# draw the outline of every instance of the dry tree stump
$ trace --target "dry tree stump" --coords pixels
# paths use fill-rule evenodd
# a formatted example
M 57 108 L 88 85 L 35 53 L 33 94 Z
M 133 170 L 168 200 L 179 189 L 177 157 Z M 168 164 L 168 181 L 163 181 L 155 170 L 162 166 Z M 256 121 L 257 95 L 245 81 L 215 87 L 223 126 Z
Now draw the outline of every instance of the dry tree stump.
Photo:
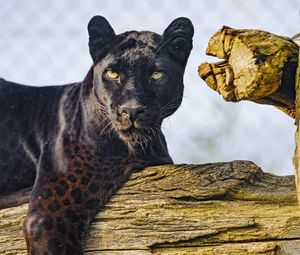
M 292 117 L 296 119 L 297 131 L 295 137 L 296 148 L 294 156 L 295 176 L 298 198 L 300 202 L 300 167 L 298 163 L 300 155 L 299 147 L 300 139 L 299 129 L 300 109 L 299 82 L 300 84 L 300 57 L 299 52 L 300 34 L 296 35 L 293 39 L 286 37 L 278 36 L 264 31 L 256 30 L 238 30 L 227 27 L 223 27 L 210 38 L 206 52 L 209 55 L 215 56 L 225 60 L 217 63 L 202 63 L 199 67 L 198 71 L 201 78 L 204 79 L 208 86 L 220 93 L 226 101 L 237 102 L 243 100 L 249 100 L 258 103 L 273 105 Z
M 235 162 L 198 165 L 175 165 L 151 167 L 139 173 L 135 173 L 122 189 L 117 193 L 103 211 L 99 213 L 91 227 L 91 231 L 86 241 L 85 253 L 93 255 L 148 255 L 152 254 L 177 255 L 210 255 L 285 254 L 300 254 L 300 211 L 298 206 L 293 176 L 281 177 L 265 173 L 256 165 L 247 161 L 233 161 Z M 0 253 L 5 255 L 26 254 L 24 241 L 22 236 L 21 225 L 26 213 L 27 205 L 2 210 L 0 216 Z
M 250 100 L 254 102 L 274 105 L 288 114 L 292 117 L 295 117 L 295 87 L 296 71 L 298 63 L 298 53 L 299 47 L 292 39 L 275 35 L 264 31 L 256 30 L 237 30 L 224 26 L 210 38 L 206 52 L 209 55 L 211 55 L 225 60 L 217 63 L 202 63 L 199 67 L 199 75 L 204 79 L 208 86 L 220 93 L 226 101 L 236 102 L 243 100 Z

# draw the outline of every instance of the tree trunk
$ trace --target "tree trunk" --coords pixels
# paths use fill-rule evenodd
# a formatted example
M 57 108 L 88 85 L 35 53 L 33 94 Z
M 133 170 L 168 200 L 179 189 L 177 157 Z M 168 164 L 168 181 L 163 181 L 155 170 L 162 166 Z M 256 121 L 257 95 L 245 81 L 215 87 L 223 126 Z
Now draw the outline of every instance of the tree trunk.
M 155 254 L 176 255 L 191 254 L 214 255 L 283 254 L 300 254 L 300 212 L 297 202 L 293 176 L 281 177 L 265 173 L 253 163 L 246 161 L 233 161 L 235 162 L 200 165 L 177 165 L 150 167 L 141 172 L 133 174 L 131 180 L 121 189 L 98 215 L 91 227 L 91 232 L 87 238 L 85 248 L 86 254 L 123 255 L 146 255 Z M 5 255 L 26 254 L 21 225 L 27 210 L 27 205 L 21 206 L 0 211 L 0 253 Z
M 300 205 L 300 163 L 299 165 L 300 157 L 300 148 L 299 150 L 300 142 L 300 51 L 299 49 L 298 60 L 298 67 L 296 73 L 296 83 L 295 87 L 296 95 L 296 108 L 295 112 L 296 112 L 295 118 L 295 122 L 297 126 L 295 137 L 295 141 L 296 147 L 294 156 L 293 160 L 295 169 L 295 179 L 297 190 L 297 194 L 299 203 Z M 300 45 L 300 33 L 293 39 Z
M 300 73 L 300 57 L 299 53 L 300 33 L 291 39 L 287 37 L 278 36 L 264 31 L 256 30 L 238 30 L 227 27 L 222 27 L 219 31 L 212 36 L 209 41 L 206 53 L 226 60 L 218 63 L 203 63 L 198 67 L 199 75 L 204 79 L 208 86 L 220 93 L 226 101 L 236 102 L 242 100 L 249 100 L 258 103 L 273 105 L 286 113 L 296 119 L 297 131 L 295 136 L 296 148 L 294 156 L 295 176 L 298 199 L 300 203 L 300 167 L 298 163 L 300 155 L 299 147 L 300 139 L 299 123 L 300 115 L 299 77 Z

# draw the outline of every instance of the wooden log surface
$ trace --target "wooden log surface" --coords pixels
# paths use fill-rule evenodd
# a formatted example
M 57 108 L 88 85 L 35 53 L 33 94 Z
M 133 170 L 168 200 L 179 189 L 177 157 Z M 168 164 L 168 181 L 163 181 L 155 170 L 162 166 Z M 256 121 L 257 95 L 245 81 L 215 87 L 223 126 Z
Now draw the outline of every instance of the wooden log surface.
M 247 161 L 234 161 L 234 162 L 199 165 L 175 165 L 151 167 L 134 175 L 97 216 L 91 227 L 91 231 L 86 240 L 85 254 L 124 255 L 148 255 L 152 254 L 175 255 L 191 254 L 211 255 L 216 254 L 220 255 L 277 254 L 300 254 L 300 211 L 297 202 L 293 176 L 281 177 L 265 173 L 256 165 Z M 21 227 L 27 209 L 27 205 L 0 210 L 0 253 L 5 255 L 26 254 Z

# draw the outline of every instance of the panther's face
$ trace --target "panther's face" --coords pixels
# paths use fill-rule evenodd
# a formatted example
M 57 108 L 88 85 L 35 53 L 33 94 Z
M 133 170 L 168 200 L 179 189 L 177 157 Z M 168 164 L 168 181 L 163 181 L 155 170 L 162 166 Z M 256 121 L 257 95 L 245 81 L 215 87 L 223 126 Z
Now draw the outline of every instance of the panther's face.
M 183 93 L 183 75 L 187 60 L 192 47 L 193 26 L 187 18 L 179 18 L 172 22 L 165 31 L 162 36 L 151 32 L 139 32 L 133 31 L 118 35 L 114 33 L 108 22 L 102 17 L 96 16 L 89 22 L 90 50 L 94 63 L 94 74 L 93 79 L 94 89 L 101 111 L 105 113 L 108 122 L 122 140 L 132 147 L 137 144 L 146 145 L 161 125 L 162 120 L 176 111 L 180 105 Z

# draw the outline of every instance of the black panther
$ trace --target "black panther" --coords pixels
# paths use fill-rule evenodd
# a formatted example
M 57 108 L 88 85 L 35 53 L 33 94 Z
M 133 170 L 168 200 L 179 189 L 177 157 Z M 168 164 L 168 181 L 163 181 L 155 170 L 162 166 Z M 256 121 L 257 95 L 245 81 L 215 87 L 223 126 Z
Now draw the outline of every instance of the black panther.
M 186 64 L 192 47 L 193 25 L 188 18 L 179 18 L 173 21 L 161 35 L 145 31 L 140 32 L 132 31 L 116 35 L 107 20 L 100 16 L 94 16 L 88 24 L 90 54 L 93 60 L 93 65 L 82 82 L 59 86 L 35 87 L 22 85 L 3 80 L 0 81 L 0 195 L 0 208 L 12 206 L 26 201 L 26 197 L 31 190 L 28 213 L 23 226 L 28 253 L 38 255 L 83 254 L 83 240 L 95 215 L 115 192 L 129 177 L 132 172 L 141 170 L 149 165 L 173 164 L 161 128 L 162 120 L 174 113 L 181 104 L 183 92 L 183 77 Z

